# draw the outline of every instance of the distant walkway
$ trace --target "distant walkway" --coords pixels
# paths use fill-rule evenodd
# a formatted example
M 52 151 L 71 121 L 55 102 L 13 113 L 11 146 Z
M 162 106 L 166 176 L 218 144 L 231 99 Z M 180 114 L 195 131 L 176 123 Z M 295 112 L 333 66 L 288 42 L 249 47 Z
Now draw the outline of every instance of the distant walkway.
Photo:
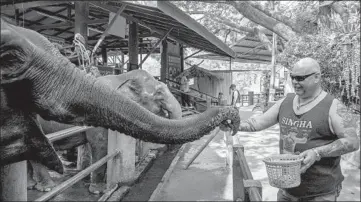
M 209 137 L 208 135 L 199 140 L 187 144 L 182 152 L 179 153 L 179 159 L 174 166 L 169 169 L 173 169 L 169 176 L 160 187 L 157 193 L 153 192 L 152 200 L 159 201 L 199 201 L 205 200 L 213 201 L 232 200 L 233 191 L 232 176 L 229 169 L 226 166 L 226 145 L 223 139 L 223 131 L 217 136 L 216 136 L 191 165 L 187 170 L 182 169 L 184 166 L 196 152 L 200 146 L 204 144 Z M 265 166 L 262 160 L 264 158 L 279 153 L 278 145 L 279 137 L 279 126 L 276 125 L 266 130 L 257 133 L 239 132 L 237 135 L 244 146 L 246 159 L 255 180 L 260 180 L 263 187 L 263 201 L 275 201 L 277 198 L 277 193 L 278 189 L 270 186 L 268 180 Z M 360 169 L 342 160 L 342 171 L 345 177 L 343 184 L 343 189 L 338 201 L 360 201 Z M 252 110 L 253 106 L 241 107 L 240 114 L 243 120 L 252 115 Z

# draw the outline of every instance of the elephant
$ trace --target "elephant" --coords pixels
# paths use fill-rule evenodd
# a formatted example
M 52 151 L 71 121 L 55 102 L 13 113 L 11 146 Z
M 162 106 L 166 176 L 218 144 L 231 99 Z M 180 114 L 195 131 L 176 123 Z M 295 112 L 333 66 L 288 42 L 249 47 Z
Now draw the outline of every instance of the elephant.
M 0 144 L 0 167 L 25 160 L 31 160 L 44 165 L 51 170 L 62 174 L 65 170 L 54 148 L 44 134 L 37 119 L 37 114 L 44 119 L 72 125 L 101 127 L 121 132 L 136 139 L 149 142 L 165 144 L 181 144 L 199 139 L 222 124 L 226 125 L 233 130 L 233 136 L 237 133 L 240 122 L 240 117 L 237 109 L 233 107 L 211 108 L 202 113 L 179 119 L 168 119 L 154 114 L 138 103 L 100 81 L 77 68 L 67 58 L 54 56 L 48 48 L 53 45 L 42 35 L 34 31 L 16 26 L 6 22 L 1 17 L 0 66 L 1 70 L 0 97 L 1 110 L 0 123 L 1 131 Z M 42 42 L 36 39 L 43 37 Z
M 132 71 L 118 75 L 112 75 L 99 77 L 98 79 L 107 85 L 137 102 L 150 111 L 160 116 L 166 117 L 170 119 L 180 119 L 182 116 L 182 111 L 179 103 L 164 83 L 157 81 L 154 77 L 144 70 L 134 70 Z M 98 127 L 76 135 L 60 140 L 53 142 L 53 145 L 56 150 L 64 150 L 73 148 L 86 143 L 90 143 L 91 157 L 92 164 L 93 163 L 99 160 L 107 154 L 107 134 L 108 130 L 100 127 Z M 30 165 L 28 171 L 28 189 L 33 187 L 40 191 L 50 191 L 55 185 L 50 176 L 46 168 L 42 165 L 32 161 L 30 161 Z M 89 192 L 96 194 L 102 193 L 105 189 L 105 178 L 106 164 L 92 173 L 91 174 L 91 183 L 89 187 Z M 62 130 L 69 128 L 74 126 L 45 120 L 38 116 L 38 120 L 45 134 L 53 133 Z

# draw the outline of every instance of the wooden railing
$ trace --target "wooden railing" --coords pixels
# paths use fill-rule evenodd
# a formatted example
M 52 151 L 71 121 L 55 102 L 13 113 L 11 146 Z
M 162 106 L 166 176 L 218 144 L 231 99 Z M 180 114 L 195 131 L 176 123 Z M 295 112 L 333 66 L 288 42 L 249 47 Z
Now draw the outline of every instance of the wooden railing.
M 213 101 L 213 103 L 217 103 L 216 105 L 218 105 L 218 99 L 218 98 L 208 94 L 200 91 L 196 89 L 189 87 L 191 88 L 189 88 L 191 92 L 194 91 L 192 92 L 196 92 L 200 94 L 200 96 L 197 96 L 200 98 L 204 100 L 209 100 L 207 99 L 211 100 L 211 104 Z M 168 81 L 172 83 L 177 85 L 179 87 L 180 85 L 181 84 L 175 81 L 170 79 L 165 79 Z
M 80 172 L 64 182 L 55 187 L 49 192 L 43 195 L 34 201 L 46 201 L 58 195 L 67 189 L 87 176 L 92 172 L 94 171 L 115 157 L 121 152 L 117 150 L 110 154 L 109 154 L 90 166 Z
M 60 194 L 68 188 L 75 184 L 106 163 L 110 160 L 114 159 L 119 153 L 120 155 L 120 151 L 116 150 L 110 152 L 108 148 L 108 155 L 99 160 L 80 172 L 64 182 L 55 187 L 49 192 L 34 200 L 35 201 L 46 201 Z M 69 137 L 76 134 L 80 132 L 84 132 L 95 127 L 82 126 L 84 127 L 76 126 L 53 133 L 47 135 L 48 138 L 51 142 Z M 117 178 L 114 173 L 107 173 L 107 175 L 113 175 L 114 179 L 118 179 Z M 113 181 L 112 185 L 107 182 L 109 187 L 113 186 L 114 182 Z M 112 170 L 116 170 L 118 169 L 114 169 Z
M 244 153 L 244 148 L 239 142 L 237 138 L 233 138 L 229 135 L 227 137 L 233 141 L 227 145 L 232 145 L 232 149 L 229 149 L 231 154 L 229 158 L 230 158 L 230 164 L 232 168 L 233 182 L 233 201 L 262 201 L 262 186 L 260 181 L 254 180 L 246 159 Z

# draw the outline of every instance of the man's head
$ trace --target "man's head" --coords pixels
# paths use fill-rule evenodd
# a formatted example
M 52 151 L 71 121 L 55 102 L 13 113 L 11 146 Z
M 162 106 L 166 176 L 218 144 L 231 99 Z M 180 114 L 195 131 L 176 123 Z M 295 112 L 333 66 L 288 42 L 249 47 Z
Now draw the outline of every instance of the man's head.
M 321 85 L 321 74 L 320 67 L 317 61 L 311 58 L 304 58 L 300 60 L 294 65 L 294 66 L 290 74 L 292 81 L 293 86 L 297 95 L 304 98 L 308 97 L 314 94 Z
M 230 88 L 231 90 L 235 90 L 236 89 L 236 85 L 235 84 L 231 84 Z

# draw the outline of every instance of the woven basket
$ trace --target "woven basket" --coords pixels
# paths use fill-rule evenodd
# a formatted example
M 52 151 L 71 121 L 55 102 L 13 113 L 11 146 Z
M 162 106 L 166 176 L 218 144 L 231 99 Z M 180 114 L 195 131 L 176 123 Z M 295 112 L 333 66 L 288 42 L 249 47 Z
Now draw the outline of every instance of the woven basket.
M 300 177 L 300 172 L 302 157 L 301 159 L 298 155 L 286 154 L 281 154 L 276 156 L 268 157 L 263 160 L 265 163 L 268 176 L 270 185 L 274 187 L 281 188 L 288 188 L 297 187 L 300 183 L 301 182 Z

